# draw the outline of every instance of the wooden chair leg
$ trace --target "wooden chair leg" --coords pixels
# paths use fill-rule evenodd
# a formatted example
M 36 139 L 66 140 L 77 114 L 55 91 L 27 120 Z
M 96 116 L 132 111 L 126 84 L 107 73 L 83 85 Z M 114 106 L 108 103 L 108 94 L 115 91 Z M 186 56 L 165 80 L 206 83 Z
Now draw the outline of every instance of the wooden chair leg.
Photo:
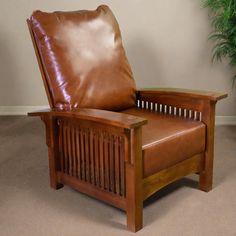
M 209 102 L 209 103 L 205 105 L 203 116 L 203 121 L 206 125 L 206 148 L 204 160 L 204 170 L 200 173 L 199 182 L 199 189 L 206 192 L 210 191 L 212 189 L 213 177 L 213 171 L 214 151 L 214 138 L 215 118 L 215 102 Z
M 48 116 L 46 117 L 41 117 L 41 118 L 44 122 L 46 130 L 46 143 L 48 147 L 49 170 L 50 180 L 50 186 L 54 189 L 59 189 L 63 187 L 63 183 L 62 185 L 59 181 L 58 183 L 57 173 L 57 169 L 58 171 L 60 169 L 59 158 L 59 153 L 58 129 L 56 122 L 56 119 Z
M 49 168 L 50 184 L 51 188 L 55 189 L 56 190 L 62 188 L 64 185 L 58 182 L 57 173 L 57 167 L 56 169 L 57 164 L 55 158 L 55 154 L 53 148 L 49 147 L 48 148 L 48 152 L 49 164 Z
M 136 232 L 143 228 L 143 213 L 141 207 L 142 209 L 141 203 L 140 206 L 135 206 L 129 207 L 129 210 L 127 210 L 127 226 L 128 230 L 133 231 L 131 232 Z
M 205 157 L 206 161 L 207 159 L 211 159 L 212 161 L 211 165 L 209 162 L 210 165 L 206 166 L 204 170 L 200 173 L 199 178 L 199 189 L 206 192 L 210 191 L 212 189 L 213 181 L 213 156 L 211 157 L 209 157 L 209 154 L 206 154 Z
M 127 215 L 127 227 L 129 230 L 133 232 L 137 232 L 138 230 L 142 229 L 143 225 L 143 203 L 141 187 L 141 183 L 132 184 L 135 182 L 131 181 L 135 179 L 135 173 L 132 166 L 128 165 L 126 169 L 126 173 L 129 174 L 126 182 L 127 184 L 127 211 L 126 209 Z
M 126 209 L 127 215 L 127 226 L 130 231 L 135 232 L 139 231 L 143 226 L 143 194 L 142 175 L 143 171 L 142 166 L 142 159 L 141 136 L 141 128 L 137 128 L 132 131 L 129 138 L 130 140 L 130 156 L 129 161 L 126 165 L 126 195 L 127 205 Z

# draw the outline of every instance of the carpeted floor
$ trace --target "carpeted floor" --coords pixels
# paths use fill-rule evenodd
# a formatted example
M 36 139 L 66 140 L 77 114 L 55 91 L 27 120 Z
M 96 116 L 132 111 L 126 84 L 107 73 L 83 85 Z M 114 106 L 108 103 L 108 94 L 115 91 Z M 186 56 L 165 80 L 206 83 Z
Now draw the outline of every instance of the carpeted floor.
M 30 118 L 22 116 L 16 117 L 0 117 L 0 236 L 84 236 L 91 235 L 95 236 L 134 235 L 126 230 L 126 216 L 124 212 L 103 203 L 78 192 L 68 187 L 63 188 L 57 191 L 50 189 L 49 184 L 47 161 L 47 151 L 44 138 L 44 126 L 38 118 Z M 156 194 L 144 204 L 144 228 L 135 235 L 156 236 L 231 236 L 236 235 L 236 126 L 218 126 L 216 130 L 214 189 L 208 194 L 197 189 L 196 176 L 186 178 L 167 187 Z

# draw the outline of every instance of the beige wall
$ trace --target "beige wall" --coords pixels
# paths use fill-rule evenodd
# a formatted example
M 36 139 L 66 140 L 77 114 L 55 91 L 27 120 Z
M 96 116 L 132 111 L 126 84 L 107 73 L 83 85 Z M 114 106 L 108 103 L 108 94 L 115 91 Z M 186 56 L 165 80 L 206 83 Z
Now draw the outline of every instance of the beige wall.
M 201 8 L 200 1 L 180 0 L 130 0 L 126 1 L 122 0 L 105 1 L 91 0 L 10 0 L 8 1 L 0 0 L 0 106 L 34 106 L 47 104 L 46 96 L 44 91 L 25 20 L 29 17 L 32 11 L 38 9 L 47 11 L 58 10 L 93 9 L 101 3 L 109 5 L 113 10 L 119 22 L 122 32 L 124 42 L 127 52 L 137 83 L 138 87 L 179 87 L 210 90 L 216 90 L 228 92 L 229 98 L 219 103 L 217 110 L 217 115 L 236 115 L 236 88 L 232 89 L 231 78 L 233 74 L 233 70 L 228 67 L 227 63 L 219 63 L 211 64 L 211 53 L 212 43 L 206 40 L 211 30 L 207 10 Z

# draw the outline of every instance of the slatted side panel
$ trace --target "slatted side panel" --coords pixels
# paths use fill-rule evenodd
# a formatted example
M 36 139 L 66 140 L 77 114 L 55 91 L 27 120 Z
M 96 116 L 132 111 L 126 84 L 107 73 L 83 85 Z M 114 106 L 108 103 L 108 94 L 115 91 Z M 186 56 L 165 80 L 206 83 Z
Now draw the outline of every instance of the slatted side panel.
M 156 112 L 182 117 L 198 121 L 201 121 L 202 119 L 202 113 L 198 111 L 186 109 L 187 108 L 182 108 L 174 106 L 164 105 L 166 104 L 157 103 L 141 100 L 137 100 L 137 104 L 136 104 L 138 108 L 149 110 Z
M 99 130 L 82 127 L 77 124 L 73 124 L 65 120 L 58 120 L 59 129 L 60 155 L 61 170 L 63 173 L 76 178 L 79 180 L 89 183 L 105 191 L 111 192 L 117 195 L 125 197 L 125 193 L 124 148 L 124 137 L 102 130 Z

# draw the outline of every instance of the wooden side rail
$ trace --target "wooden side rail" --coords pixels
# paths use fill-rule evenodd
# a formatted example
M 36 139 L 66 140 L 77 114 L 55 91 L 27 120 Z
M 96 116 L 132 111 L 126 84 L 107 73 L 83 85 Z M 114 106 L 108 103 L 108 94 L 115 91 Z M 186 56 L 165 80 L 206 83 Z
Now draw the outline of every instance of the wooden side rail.
M 204 108 L 210 104 L 215 104 L 219 100 L 228 96 L 224 93 L 218 93 L 203 91 L 192 90 L 182 89 L 167 89 L 161 88 L 159 89 L 143 89 L 137 91 L 137 107 L 154 111 L 166 114 L 178 116 L 200 121 L 202 121 L 204 116 L 208 111 Z
M 125 161 L 124 150 L 124 144 L 125 134 L 119 130 L 110 130 L 105 126 L 95 127 L 88 126 L 79 120 L 68 118 L 60 118 L 57 120 L 59 128 L 59 149 L 61 172 L 65 175 L 67 175 L 92 185 L 106 192 L 110 192 L 119 196 L 125 197 L 125 184 L 124 165 Z
M 168 168 L 156 173 L 156 174 L 149 176 L 144 179 L 143 180 L 143 200 L 147 199 L 149 197 L 157 191 L 169 184 L 188 175 L 203 171 L 203 167 L 204 153 L 202 153 L 196 155 L 177 164 Z
M 140 89 L 136 92 L 139 93 L 141 95 L 151 95 L 151 94 L 157 97 L 168 95 L 175 96 L 183 98 L 185 98 L 183 97 L 203 100 L 217 101 L 226 97 L 227 97 L 227 94 L 226 93 L 207 91 L 196 90 L 177 88 L 151 88 L 153 89 L 145 88 L 144 89 Z
M 46 131 L 46 141 L 48 146 L 49 160 L 50 180 L 52 188 L 57 189 L 62 187 L 66 184 L 78 190 L 126 211 L 128 228 L 132 231 L 136 231 L 142 228 L 142 210 L 143 206 L 142 181 L 142 175 L 143 171 L 142 162 L 142 127 L 147 121 L 142 118 L 124 114 L 92 109 L 81 109 L 78 111 L 70 111 L 66 112 L 45 110 L 44 111 L 29 113 L 30 116 L 40 116 L 45 123 Z
M 63 111 L 51 109 L 46 109 L 46 110 L 31 112 L 27 114 L 30 116 L 51 117 L 68 117 L 75 118 L 87 121 L 92 121 L 96 122 L 100 124 L 105 124 L 111 126 L 130 129 L 132 128 L 139 127 L 147 123 L 147 120 L 140 117 L 135 116 L 121 113 L 103 110 L 96 109 L 92 109 L 80 108 L 80 109 L 72 111 Z
M 204 191 L 208 191 L 212 189 L 213 169 L 214 145 L 215 112 L 215 105 L 217 101 L 228 96 L 224 93 L 219 93 L 203 91 L 199 91 L 183 89 L 175 89 L 161 88 L 159 89 L 144 89 L 137 91 L 137 107 L 150 110 L 154 112 L 158 112 L 162 113 L 186 118 L 191 119 L 205 123 L 206 127 L 206 146 L 204 156 L 203 167 L 200 175 L 199 188 Z

